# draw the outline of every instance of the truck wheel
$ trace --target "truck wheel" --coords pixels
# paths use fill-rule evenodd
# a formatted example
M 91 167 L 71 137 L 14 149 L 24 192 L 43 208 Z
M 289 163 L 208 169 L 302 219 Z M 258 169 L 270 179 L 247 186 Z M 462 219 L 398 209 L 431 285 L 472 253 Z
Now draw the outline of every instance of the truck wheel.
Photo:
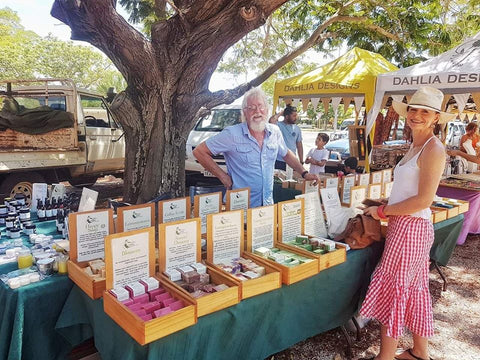
M 7 176 L 4 180 L 0 186 L 0 193 L 5 197 L 13 197 L 16 193 L 20 193 L 26 196 L 26 203 L 29 207 L 32 201 L 33 189 L 33 183 L 44 183 L 45 181 L 43 176 L 36 172 L 22 172 L 20 173 L 14 173 Z

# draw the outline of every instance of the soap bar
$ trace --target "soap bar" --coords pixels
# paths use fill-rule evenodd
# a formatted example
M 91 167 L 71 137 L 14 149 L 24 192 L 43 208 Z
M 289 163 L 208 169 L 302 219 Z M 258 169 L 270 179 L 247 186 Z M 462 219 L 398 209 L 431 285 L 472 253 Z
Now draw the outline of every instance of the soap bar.
M 266 271 L 264 267 L 262 266 L 257 266 L 253 268 L 252 271 L 256 272 L 258 275 L 263 276 L 266 274 Z
M 310 244 L 300 244 L 302 245 L 298 245 L 298 247 L 302 248 L 308 251 L 313 251 L 313 246 Z
M 148 292 L 149 296 L 149 300 L 152 301 L 154 300 L 156 296 L 162 294 L 166 292 L 167 291 L 163 288 L 157 288 L 159 289 L 152 290 Z
M 187 289 L 186 290 L 191 293 L 201 289 L 204 285 L 199 282 L 195 282 L 187 285 Z
M 135 302 L 131 299 L 126 299 L 128 300 L 121 301 L 124 305 L 128 307 L 129 306 L 133 305 L 134 303 Z
M 153 316 L 152 318 L 152 314 L 148 314 L 146 315 L 140 316 L 143 321 L 147 321 L 152 320 Z
M 183 266 L 179 268 L 176 269 L 181 273 L 190 272 L 190 271 L 194 271 L 194 270 L 191 266 L 187 265 Z
M 161 302 L 161 304 L 164 306 L 162 307 L 166 307 L 170 304 L 176 302 L 174 301 L 178 301 L 174 298 L 173 297 L 166 299 Z
M 194 270 L 198 273 L 201 274 L 205 274 L 207 269 L 205 265 L 201 263 L 196 263 L 192 265 L 191 265 Z
M 145 293 L 145 287 L 138 281 L 136 281 L 125 286 L 125 288 L 129 293 L 131 298 L 133 298 L 139 295 L 141 295 Z
M 129 293 L 125 288 L 121 287 L 119 287 L 109 290 L 110 293 L 117 298 L 118 301 L 124 301 L 128 299 L 129 299 Z
M 134 313 L 140 317 L 145 315 L 147 314 L 145 310 L 143 308 L 138 310 L 133 311 Z
M 140 282 L 145 288 L 145 290 L 146 292 L 154 290 L 159 288 L 159 281 L 153 277 L 148 277 L 150 278 L 140 280 Z
M 248 271 L 242 274 L 249 279 L 252 279 L 260 277 L 258 276 L 260 275 L 255 272 L 251 271 Z
M 145 313 L 150 314 L 157 310 L 161 309 L 161 307 L 162 307 L 160 303 L 155 301 L 150 303 L 144 304 L 143 309 L 147 312 Z
M 217 285 L 213 288 L 217 291 L 221 291 L 225 290 L 229 288 L 227 285 L 223 284 L 218 284 L 220 285 Z
M 133 303 L 133 304 L 128 306 L 129 309 L 134 312 L 139 310 L 143 309 L 144 304 L 138 303 Z
M 200 280 L 200 274 L 195 271 L 188 271 L 190 272 L 186 272 L 182 273 L 182 280 L 186 282 L 188 284 L 190 284 L 201 281 Z
M 169 308 L 173 311 L 179 310 L 180 309 L 184 307 L 184 305 L 182 301 L 180 300 L 178 300 L 174 302 L 169 305 Z
M 178 270 L 174 269 L 169 269 L 171 270 L 167 270 L 163 273 L 172 281 L 180 281 L 181 279 L 181 274 Z
M 295 241 L 299 244 L 306 244 L 310 241 L 308 241 L 308 236 L 304 235 L 297 235 Z
M 200 275 L 199 282 L 202 284 L 209 284 L 210 282 L 210 275 L 207 273 L 200 273 L 202 274 L 198 274 Z
M 205 286 L 204 284 L 201 290 L 202 291 L 207 293 L 211 293 L 215 292 L 214 285 L 212 284 L 206 284 Z
M 202 297 L 209 294 L 207 294 L 207 293 L 201 290 L 198 290 L 196 291 L 191 294 L 194 298 L 198 298 Z
M 149 295 L 145 293 L 145 294 L 140 295 L 132 298 L 133 302 L 136 303 L 140 303 L 145 304 L 149 302 L 150 301 L 149 296 Z
M 153 313 L 156 318 L 161 317 L 168 314 L 172 312 L 172 311 L 169 307 L 165 307 L 167 308 L 164 308 L 154 311 L 154 313 Z
M 254 250 L 254 253 L 260 256 L 265 257 L 269 256 L 271 252 L 271 250 L 265 247 L 259 247 Z
M 166 299 L 171 298 L 171 295 L 169 293 L 165 292 L 165 293 L 155 296 L 155 300 L 160 302 L 161 301 L 165 300 Z

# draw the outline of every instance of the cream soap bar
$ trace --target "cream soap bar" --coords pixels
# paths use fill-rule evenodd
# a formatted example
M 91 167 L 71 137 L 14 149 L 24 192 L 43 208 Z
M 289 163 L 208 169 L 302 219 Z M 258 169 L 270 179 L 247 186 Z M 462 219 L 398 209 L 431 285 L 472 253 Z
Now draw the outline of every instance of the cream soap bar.
M 159 281 L 153 277 L 148 277 L 150 278 L 140 280 L 140 283 L 145 287 L 145 291 L 148 292 L 159 288 Z
M 136 281 L 125 286 L 125 289 L 130 293 L 130 297 L 132 298 L 136 297 L 145 293 L 145 287 L 138 281 Z
M 200 263 L 196 263 L 190 266 L 198 273 L 201 274 L 205 274 L 206 272 L 206 266 L 204 264 Z
M 181 274 L 178 270 L 174 269 L 169 269 L 171 270 L 167 270 L 163 273 L 172 281 L 180 281 L 181 279 Z
M 109 290 L 110 293 L 117 298 L 118 301 L 124 301 L 129 299 L 129 293 L 125 288 L 121 287 L 119 287 Z

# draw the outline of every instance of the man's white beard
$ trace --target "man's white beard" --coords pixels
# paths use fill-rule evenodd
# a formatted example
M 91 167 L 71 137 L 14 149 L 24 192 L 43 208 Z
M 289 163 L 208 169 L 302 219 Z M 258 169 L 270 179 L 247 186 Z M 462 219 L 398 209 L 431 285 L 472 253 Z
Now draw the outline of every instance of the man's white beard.
M 259 123 L 256 123 L 252 121 L 249 126 L 252 131 L 259 132 L 264 131 L 266 126 L 266 120 L 263 121 Z

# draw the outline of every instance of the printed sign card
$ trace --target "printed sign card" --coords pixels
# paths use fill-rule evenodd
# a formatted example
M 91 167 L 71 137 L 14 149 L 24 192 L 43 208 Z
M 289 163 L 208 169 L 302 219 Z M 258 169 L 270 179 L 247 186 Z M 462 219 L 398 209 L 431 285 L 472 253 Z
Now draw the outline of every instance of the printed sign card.
M 393 186 L 393 182 L 387 182 L 383 184 L 384 188 L 384 195 L 382 195 L 386 198 L 388 198 L 390 197 Z
M 51 199 L 55 198 L 56 199 L 63 198 L 63 197 L 65 193 L 65 185 L 61 184 L 52 184 L 52 192 L 50 198 Z
M 216 264 L 230 264 L 232 259 L 240 257 L 242 245 L 244 240 L 244 233 L 243 210 L 237 210 L 233 211 L 225 212 L 214 214 L 209 214 L 207 217 L 207 260 Z
M 68 218 L 69 226 L 70 252 L 70 258 L 74 261 L 80 262 L 103 258 L 105 255 L 104 237 L 113 232 L 113 209 L 100 210 L 80 213 L 70 213 Z
M 227 190 L 226 195 L 226 211 L 239 210 L 241 209 L 244 210 L 244 217 L 245 215 L 244 222 L 248 221 L 247 220 L 247 211 L 250 205 L 250 188 L 241 188 L 243 189 Z
M 367 187 L 365 186 L 356 186 L 351 188 L 350 207 L 355 208 L 362 205 L 362 202 L 366 199 L 367 195 Z
M 376 184 L 380 183 L 380 184 L 382 183 L 383 173 L 382 171 L 371 172 L 371 179 L 370 183 L 372 184 Z
M 382 182 L 384 183 L 391 182 L 392 180 L 392 168 L 388 168 L 390 169 L 384 169 L 383 172 L 383 177 Z
M 325 187 L 328 188 L 336 188 L 338 192 L 339 182 L 339 178 L 337 177 L 328 177 L 330 178 L 326 178 L 325 183 Z
M 201 220 L 201 233 L 204 234 L 207 232 L 207 215 L 212 214 L 219 213 L 221 209 L 222 201 L 222 192 L 214 192 L 216 193 L 211 193 L 199 195 L 194 196 L 194 217 L 199 217 Z
M 296 236 L 304 233 L 304 199 L 298 199 L 280 202 L 277 204 L 278 218 L 278 242 L 288 242 L 295 240 Z
M 78 210 L 78 212 L 92 211 L 95 209 L 95 205 L 97 201 L 98 196 L 98 192 L 84 187 L 82 190 L 82 193 Z
M 329 235 L 334 236 L 341 233 L 345 228 L 349 216 L 346 210 L 351 211 L 351 208 L 342 208 L 340 201 L 339 195 L 337 190 L 333 188 L 326 188 L 320 190 L 322 202 L 324 206 L 326 218 L 327 218 L 328 230 Z
M 31 211 L 36 212 L 37 210 L 37 205 L 38 199 L 42 200 L 42 203 L 47 196 L 48 190 L 48 185 L 45 183 L 33 183 L 32 188 L 32 200 L 31 205 L 30 207 Z
M 105 239 L 106 289 L 124 286 L 133 282 L 150 277 L 155 273 L 155 227 L 108 235 Z
M 200 219 L 196 218 L 166 223 L 159 224 L 159 258 L 161 271 L 169 270 L 196 263 L 201 261 L 201 228 Z
M 117 222 L 118 232 L 131 231 L 145 228 L 150 227 L 154 225 L 155 212 L 155 208 L 153 203 L 145 204 L 135 205 L 124 207 L 119 207 L 117 210 Z
M 349 207 L 350 203 L 351 189 L 355 184 L 355 176 L 344 176 L 342 180 L 342 204 Z
M 363 174 L 358 174 L 358 181 L 357 185 L 360 186 L 368 186 L 370 182 L 370 173 L 367 173 Z
M 317 193 L 318 195 L 319 187 L 319 183 L 318 183 L 314 185 L 314 181 L 303 181 L 302 186 L 302 192 L 303 194 L 312 193 Z
M 191 206 L 189 197 L 183 197 L 185 198 L 180 198 L 161 201 L 158 204 L 159 219 L 159 223 L 166 223 L 178 221 L 183 220 L 190 218 Z
M 312 192 L 305 194 L 301 195 L 297 195 L 296 198 L 304 198 L 304 234 L 306 235 L 318 237 L 327 237 L 327 231 L 322 209 L 321 206 L 319 192 Z
M 248 209 L 247 232 L 247 251 L 252 252 L 259 247 L 265 247 L 269 248 L 273 247 L 276 242 L 277 234 L 277 205 L 272 205 L 268 206 L 260 207 Z
M 382 184 L 370 184 L 368 187 L 368 198 L 371 199 L 380 199 L 382 194 Z

